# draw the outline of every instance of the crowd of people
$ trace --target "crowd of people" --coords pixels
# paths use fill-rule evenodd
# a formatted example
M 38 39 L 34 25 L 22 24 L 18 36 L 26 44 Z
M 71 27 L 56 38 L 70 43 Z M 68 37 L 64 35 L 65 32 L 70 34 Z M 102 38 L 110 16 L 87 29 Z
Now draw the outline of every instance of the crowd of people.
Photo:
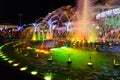
M 16 29 L 18 28 L 5 28 L 7 29 L 3 28 L 4 29 L 0 30 L 0 37 L 5 37 L 3 38 L 7 37 L 5 38 L 10 37 L 19 37 L 21 35 L 21 31 L 19 30 Z
M 6 43 L 14 40 L 19 38 L 21 34 L 22 31 L 21 30 L 17 30 L 17 28 L 4 28 L 0 29 L 0 45 L 2 45 Z

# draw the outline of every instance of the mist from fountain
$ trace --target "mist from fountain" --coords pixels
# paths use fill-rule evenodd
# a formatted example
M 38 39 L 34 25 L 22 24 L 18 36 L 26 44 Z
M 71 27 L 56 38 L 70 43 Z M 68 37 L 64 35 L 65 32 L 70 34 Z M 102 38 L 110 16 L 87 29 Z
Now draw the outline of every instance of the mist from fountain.
M 92 10 L 90 6 L 91 6 L 90 2 L 91 1 L 87 0 L 82 1 L 84 0 L 78 0 L 77 3 L 77 16 L 76 14 L 77 18 L 76 17 L 77 24 L 73 25 L 74 27 L 72 31 L 71 30 L 71 34 L 72 40 L 76 41 L 80 41 L 84 40 L 94 42 L 97 40 L 97 34 L 96 36 L 97 31 L 95 27 L 93 27 L 94 23 L 92 26 L 90 22 L 92 18 L 91 16 L 92 14 Z

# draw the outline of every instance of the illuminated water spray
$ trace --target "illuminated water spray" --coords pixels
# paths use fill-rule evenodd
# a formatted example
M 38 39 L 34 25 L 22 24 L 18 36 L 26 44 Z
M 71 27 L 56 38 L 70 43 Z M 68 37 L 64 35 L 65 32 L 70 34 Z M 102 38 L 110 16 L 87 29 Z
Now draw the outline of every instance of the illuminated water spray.
M 84 0 L 84 5 L 83 12 L 82 17 L 83 15 L 83 27 L 86 31 L 87 25 L 87 20 L 88 22 L 87 18 L 88 20 L 88 15 L 87 15 L 89 11 L 88 10 L 88 0 Z M 88 11 L 88 12 L 87 13 L 87 11 Z
M 38 41 L 42 40 L 41 37 L 41 35 L 40 30 L 38 26 L 40 24 L 34 24 L 33 23 L 34 27 L 33 35 L 31 40 L 34 41 Z
M 32 38 L 33 41 L 37 41 L 37 27 L 35 26 Z
M 77 24 L 73 25 L 74 26 L 74 30 L 72 32 L 73 36 L 72 34 L 72 40 L 77 40 L 78 41 L 82 40 L 91 41 L 93 42 L 96 41 L 97 38 L 95 26 L 94 28 L 92 23 L 91 25 L 91 17 L 92 13 L 91 15 L 92 11 L 90 10 L 92 10 L 90 6 L 90 1 L 88 0 L 78 0 L 77 3 L 77 15 L 75 14 L 77 17 L 76 22 L 77 20 Z

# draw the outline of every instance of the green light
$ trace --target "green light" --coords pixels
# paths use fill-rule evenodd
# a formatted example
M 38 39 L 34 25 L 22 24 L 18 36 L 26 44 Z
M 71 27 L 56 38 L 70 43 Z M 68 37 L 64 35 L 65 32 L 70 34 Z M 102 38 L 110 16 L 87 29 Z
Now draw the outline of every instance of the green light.
M 2 54 L 0 54 L 0 57 L 4 55 Z
M 4 48 L 2 47 L 4 46 L 0 46 L 0 49 Z
M 45 80 L 51 80 L 52 78 L 52 74 L 51 73 L 47 73 L 44 77 Z
M 35 48 L 34 46 L 33 50 L 37 50 L 36 46 Z
M 38 32 L 37 35 L 37 40 L 40 41 L 41 39 L 40 32 Z
M 68 47 L 65 46 L 61 47 L 61 49 L 68 49 L 66 48 Z
M 6 58 L 8 56 L 2 56 L 2 58 Z
M 24 56 L 28 56 L 29 54 L 29 53 L 28 51 L 25 55 L 24 53 Z
M 2 59 L 5 61 L 9 60 L 9 58 L 4 58 L 6 59 Z

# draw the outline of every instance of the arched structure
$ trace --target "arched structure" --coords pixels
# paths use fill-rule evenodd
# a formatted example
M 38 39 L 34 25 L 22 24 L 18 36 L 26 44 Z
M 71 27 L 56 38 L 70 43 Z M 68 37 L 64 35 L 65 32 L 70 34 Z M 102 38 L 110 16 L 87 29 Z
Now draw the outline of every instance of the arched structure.
M 48 35 L 49 37 L 51 34 L 52 38 L 54 37 L 55 39 L 59 39 L 59 38 L 63 39 L 64 37 L 64 39 L 68 37 L 69 36 L 71 37 L 69 33 L 73 28 L 74 26 L 72 25 L 79 24 L 77 23 L 82 24 L 82 21 L 77 22 L 78 15 L 80 15 L 80 14 L 75 7 L 73 7 L 69 5 L 67 6 L 63 6 L 57 9 L 50 13 L 48 13 L 48 15 L 44 18 L 40 19 L 42 18 L 37 19 L 37 23 L 40 24 L 36 27 L 39 27 L 39 30 L 44 33 L 44 32 L 47 33 L 46 36 Z M 93 20 L 96 20 L 94 21 L 89 22 L 90 25 L 93 24 L 92 26 L 93 26 L 99 30 L 99 33 L 97 35 L 101 38 L 105 37 L 107 35 L 108 31 L 104 31 L 103 29 L 105 29 L 109 26 L 109 30 L 111 30 L 114 23 L 116 26 L 113 27 L 118 28 L 119 24 L 119 22 L 112 21 L 114 16 L 117 18 L 114 19 L 118 19 L 120 17 L 117 17 L 120 13 L 120 8 L 117 7 L 119 6 L 112 6 L 105 4 L 107 5 L 101 6 L 103 5 L 98 5 L 95 7 L 91 6 L 93 10 L 92 15 L 91 15 Z M 108 24 L 108 25 L 106 28 L 106 24 Z M 98 21 L 99 25 L 97 23 Z M 109 23 L 106 22 L 108 21 Z
M 83 13 L 82 12 L 77 10 L 76 8 L 69 5 L 67 6 L 63 6 L 57 9 L 50 13 L 48 13 L 48 15 L 42 20 L 39 22 L 40 21 L 36 21 L 41 24 L 37 27 L 41 28 L 39 29 L 45 32 L 46 34 L 47 32 L 46 37 L 49 33 L 49 37 L 51 35 L 54 40 L 64 40 L 71 39 L 74 33 L 71 32 L 76 25 L 79 24 L 80 24 L 81 28 L 83 23 L 82 19 L 82 15 L 79 13 Z M 91 21 L 88 23 L 86 24 L 94 24 L 89 26 L 93 26 L 96 25 L 96 21 Z M 79 20 L 81 21 L 78 21 Z

